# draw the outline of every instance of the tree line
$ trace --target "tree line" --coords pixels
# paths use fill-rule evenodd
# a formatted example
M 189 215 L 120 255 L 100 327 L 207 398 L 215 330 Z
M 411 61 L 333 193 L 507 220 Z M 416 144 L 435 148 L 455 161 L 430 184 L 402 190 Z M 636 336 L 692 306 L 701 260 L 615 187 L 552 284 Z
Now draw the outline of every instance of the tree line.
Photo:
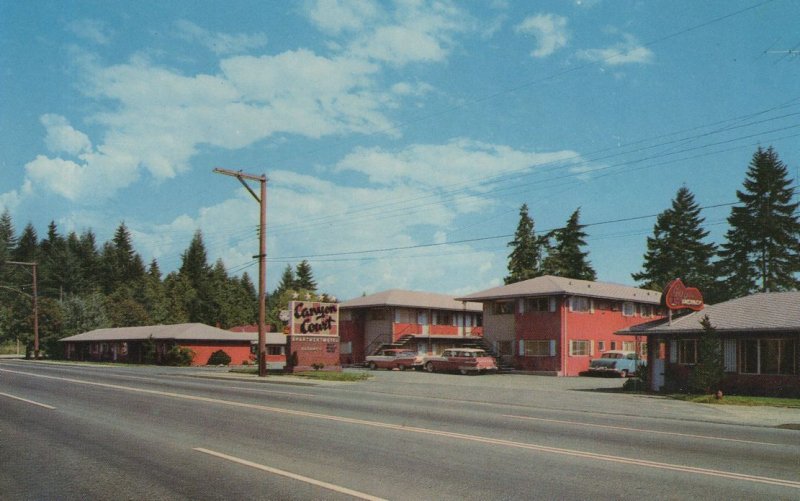
M 98 245 L 95 234 L 90 230 L 62 235 L 53 221 L 49 224 L 46 235 L 41 240 L 30 222 L 17 236 L 10 212 L 6 209 L 0 217 L 0 344 L 19 341 L 31 351 L 33 343 L 33 287 L 32 266 L 8 263 L 37 263 L 38 320 L 40 344 L 49 356 L 60 356 L 61 348 L 57 342 L 61 338 L 100 328 L 198 322 L 226 329 L 236 326 L 254 324 L 258 319 L 258 299 L 255 287 L 249 275 L 231 276 L 220 259 L 210 265 L 201 231 L 195 233 L 188 247 L 181 255 L 181 266 L 164 277 L 155 258 L 147 266 L 133 246 L 130 232 L 124 222 L 119 225 L 110 241 Z M 316 285 L 310 265 L 304 260 L 294 272 L 288 265 L 283 281 L 268 303 L 269 315 L 279 330 L 278 311 L 283 307 L 275 299 L 288 297 L 286 291 L 295 290 L 316 298 Z
M 706 302 L 711 304 L 759 292 L 797 290 L 800 286 L 800 217 L 789 171 L 772 147 L 765 149 L 759 147 L 752 157 L 742 188 L 736 192 L 738 202 L 732 207 L 724 242 L 719 245 L 708 241 L 709 232 L 703 228 L 705 220 L 692 192 L 685 185 L 679 189 L 670 207 L 658 215 L 652 233 L 648 238 L 641 271 L 633 273 L 632 277 L 641 287 L 660 291 L 670 281 L 676 278 L 703 291 Z M 584 227 L 579 221 L 579 209 L 574 212 L 564 227 L 544 234 L 536 232 L 533 218 L 529 215 L 527 205 L 523 204 L 520 210 L 520 220 L 513 240 L 508 245 L 513 249 L 508 257 L 508 275 L 504 280 L 508 284 L 544 275 L 552 275 L 593 281 L 596 275 L 588 259 Z

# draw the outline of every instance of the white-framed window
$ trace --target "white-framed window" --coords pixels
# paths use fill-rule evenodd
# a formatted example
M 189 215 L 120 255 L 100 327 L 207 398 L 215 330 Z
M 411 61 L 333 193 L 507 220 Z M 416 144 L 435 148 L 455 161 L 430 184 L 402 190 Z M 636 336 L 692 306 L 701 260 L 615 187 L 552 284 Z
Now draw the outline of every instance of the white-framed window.
M 524 313 L 533 312 L 549 312 L 554 310 L 551 307 L 551 298 L 547 297 L 536 297 L 532 298 L 526 298 L 524 302 Z
M 454 316 L 451 312 L 441 311 L 433 311 L 433 320 L 432 325 L 454 325 Z
M 419 310 L 417 313 L 417 324 L 423 325 L 427 325 L 428 323 L 428 311 L 426 310 Z
M 798 373 L 797 360 L 797 342 L 791 338 L 780 338 L 778 339 L 744 339 L 739 342 L 739 348 L 740 372 L 748 374 L 769 374 L 778 375 L 785 374 L 790 375 Z
M 540 357 L 555 356 L 555 340 L 520 340 L 520 353 L 522 356 L 535 357 Z
M 677 363 L 680 364 L 691 365 L 696 364 L 698 359 L 697 340 L 695 339 L 682 339 L 677 341 Z
M 615 341 L 611 341 L 610 344 L 610 350 L 612 350 L 612 351 L 617 349 L 617 342 Z
M 592 308 L 591 307 L 591 299 L 586 297 L 578 296 L 570 296 L 570 311 L 575 312 L 590 312 Z
M 605 341 L 598 341 L 598 349 L 600 352 L 604 352 L 605 350 Z
M 492 303 L 492 313 L 495 315 L 514 314 L 514 301 L 496 301 Z
M 589 340 L 570 340 L 570 356 L 589 356 L 593 355 L 593 341 Z
M 635 351 L 635 341 L 623 341 L 622 344 L 622 350 L 625 351 Z
M 625 316 L 634 316 L 636 312 L 636 306 L 634 303 L 625 301 L 627 302 L 622 302 L 622 315 Z
M 654 309 L 653 305 L 640 304 L 639 306 L 640 316 L 643 317 L 653 317 L 654 315 Z

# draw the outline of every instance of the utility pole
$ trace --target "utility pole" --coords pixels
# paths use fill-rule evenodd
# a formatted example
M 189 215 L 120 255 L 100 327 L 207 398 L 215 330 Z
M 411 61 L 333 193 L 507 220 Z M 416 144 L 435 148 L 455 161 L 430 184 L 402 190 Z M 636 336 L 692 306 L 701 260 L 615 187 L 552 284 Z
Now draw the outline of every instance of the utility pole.
M 266 318 L 265 301 L 266 275 L 266 189 L 267 177 L 263 175 L 259 176 L 221 168 L 214 168 L 213 172 L 237 178 L 260 205 L 259 248 L 259 254 L 252 257 L 259 257 L 259 293 L 258 297 L 259 309 L 258 332 L 258 347 L 257 354 L 260 378 L 267 376 L 266 365 L 265 316 Z M 256 181 L 260 182 L 260 198 L 245 181 L 246 180 Z
M 33 285 L 32 294 L 33 316 L 34 342 L 34 358 L 39 360 L 39 340 L 38 317 L 37 276 L 37 262 L 28 262 L 6 261 L 6 264 L 11 264 L 15 265 L 28 266 L 32 266 L 32 275 Z

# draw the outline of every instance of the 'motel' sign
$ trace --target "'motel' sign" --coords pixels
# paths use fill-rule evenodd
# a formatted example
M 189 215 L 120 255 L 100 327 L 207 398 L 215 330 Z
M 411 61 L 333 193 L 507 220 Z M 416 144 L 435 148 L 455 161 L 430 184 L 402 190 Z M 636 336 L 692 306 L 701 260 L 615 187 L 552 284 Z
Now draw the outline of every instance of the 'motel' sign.
M 321 303 L 317 302 L 307 303 L 297 301 L 290 302 L 290 311 L 292 312 L 291 325 L 291 333 L 294 335 L 321 335 L 338 336 L 338 305 L 334 303 Z

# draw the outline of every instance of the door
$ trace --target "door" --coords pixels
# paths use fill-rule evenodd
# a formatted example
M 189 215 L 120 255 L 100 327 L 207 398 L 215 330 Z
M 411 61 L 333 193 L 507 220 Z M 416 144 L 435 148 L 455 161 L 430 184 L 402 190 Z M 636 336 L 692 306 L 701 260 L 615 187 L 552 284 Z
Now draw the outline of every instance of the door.
M 664 385 L 665 381 L 665 360 L 662 358 L 655 358 L 652 363 L 652 370 L 651 374 L 652 378 L 651 385 L 651 390 L 656 391 L 660 391 Z

